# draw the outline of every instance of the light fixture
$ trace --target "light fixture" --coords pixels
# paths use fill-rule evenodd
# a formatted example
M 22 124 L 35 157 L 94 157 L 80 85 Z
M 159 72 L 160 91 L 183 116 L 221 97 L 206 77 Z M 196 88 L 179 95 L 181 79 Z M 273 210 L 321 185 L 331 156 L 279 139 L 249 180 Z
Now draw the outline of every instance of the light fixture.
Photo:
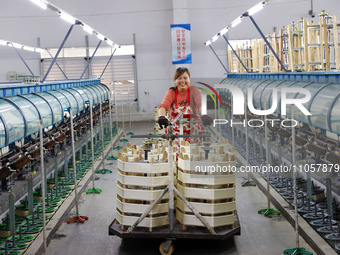
M 115 48 L 119 48 L 120 46 L 116 44 L 111 40 L 110 41 L 107 37 L 100 33 L 96 31 L 91 27 L 86 24 L 80 20 L 67 13 L 56 6 L 50 3 L 46 0 L 29 0 L 31 1 L 40 7 L 46 10 L 47 8 L 52 11 L 56 12 L 60 17 L 62 19 L 73 25 L 75 24 L 83 26 L 83 30 L 90 34 L 95 34 L 99 40 L 106 41 L 108 45 L 109 45 Z M 41 49 L 43 53 L 45 50 Z M 0 44 L 1 46 L 1 41 Z
M 109 46 L 113 46 L 114 45 L 113 41 L 112 41 L 109 39 L 107 39 L 106 42 Z
M 219 36 L 217 35 L 219 34 L 217 34 L 213 36 L 211 40 L 211 42 L 213 42 L 217 41 Z
M 264 8 L 266 2 L 265 1 L 261 1 L 261 2 L 251 8 L 247 11 L 249 13 L 247 14 L 251 16 L 253 15 Z
M 28 51 L 34 52 L 35 50 L 35 48 L 33 47 L 27 46 L 23 46 L 22 49 Z
M 2 40 L 0 38 L 0 46 L 6 46 L 13 47 L 15 48 L 24 50 L 32 52 L 39 52 L 41 53 L 46 51 L 46 50 L 41 48 L 37 48 L 29 46 L 24 45 L 10 41 Z
M 226 27 L 222 29 L 219 33 L 221 36 L 226 34 L 228 31 L 228 27 Z
M 22 49 L 23 47 L 23 45 L 22 44 L 11 42 L 6 43 L 11 47 L 17 48 L 18 49 Z
M 234 28 L 235 27 L 242 22 L 243 17 L 249 17 L 251 21 L 252 21 L 256 28 L 260 33 L 262 37 L 276 58 L 284 70 L 287 71 L 279 58 L 275 52 L 272 48 L 270 44 L 265 37 L 262 32 L 257 25 L 252 16 L 254 14 L 261 10 L 269 0 L 264 0 L 262 1 L 251 8 L 246 12 L 241 15 L 234 20 L 233 20 L 231 24 L 222 29 L 218 34 L 212 37 L 209 41 L 205 42 L 205 45 L 210 47 L 210 49 L 211 49 L 226 72 L 229 73 L 229 71 L 225 66 L 215 51 L 210 45 L 211 43 L 216 41 L 218 38 L 218 36 L 223 36 L 229 45 L 231 48 L 231 46 L 224 34 L 227 33 L 230 28 Z M 247 68 L 245 68 L 247 72 L 248 72 Z M 241 60 L 239 59 L 242 64 L 243 64 Z
M 45 10 L 46 10 L 48 5 L 47 6 L 47 2 L 46 4 L 43 0 L 29 0 L 41 8 Z
M 93 28 L 92 28 L 89 26 L 85 24 L 82 24 L 83 30 L 90 34 L 93 34 L 94 31 Z
M 47 50 L 40 48 L 35 48 L 35 52 L 42 53 L 43 53 Z
M 112 41 L 109 39 L 107 39 L 106 42 L 108 45 L 113 46 L 113 41 Z
M 60 11 L 59 14 L 60 18 L 66 21 L 71 24 L 75 24 L 76 23 L 76 19 L 74 17 L 67 13 L 62 11 Z
M 234 20 L 233 19 L 232 23 L 221 30 L 220 31 L 217 35 L 218 35 L 222 36 L 226 34 L 230 28 L 234 28 L 235 27 L 242 22 L 244 16 L 251 16 L 263 9 L 267 2 L 269 2 L 269 0 L 262 0 L 262 1 L 251 8 L 246 12 L 238 17 Z M 205 41 L 205 45 L 209 46 L 211 43 L 216 41 L 217 40 L 215 36 L 213 38 L 206 42 Z
M 96 35 L 98 39 L 104 41 L 105 40 L 105 36 L 100 33 L 97 32 L 97 35 Z
M 234 20 L 231 24 L 230 27 L 234 28 L 235 27 L 242 22 L 242 16 L 240 16 Z

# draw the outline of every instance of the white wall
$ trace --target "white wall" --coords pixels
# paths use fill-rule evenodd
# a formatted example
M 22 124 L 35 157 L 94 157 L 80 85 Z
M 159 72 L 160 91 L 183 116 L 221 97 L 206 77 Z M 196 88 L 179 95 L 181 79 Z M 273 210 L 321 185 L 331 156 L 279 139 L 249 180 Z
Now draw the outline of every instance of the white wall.
M 196 81 L 201 79 L 214 81 L 225 77 L 225 72 L 210 49 L 203 44 L 215 34 L 238 16 L 260 1 L 258 0 L 242 0 L 236 1 L 224 0 L 100 0 L 51 0 L 52 3 L 87 23 L 94 28 L 119 44 L 133 44 L 133 33 L 136 33 L 136 44 L 140 111 L 145 112 L 153 111 L 154 106 L 159 105 L 164 94 L 172 84 L 172 77 L 176 66 L 171 65 L 171 58 L 170 25 L 174 23 L 190 23 L 192 28 L 191 38 L 192 42 L 193 63 L 188 65 L 191 70 L 192 78 Z M 33 46 L 37 46 L 37 37 L 41 37 L 41 47 L 58 47 L 70 26 L 51 11 L 45 11 L 34 5 L 28 0 L 2 0 L 0 11 L 1 32 L 0 39 L 11 40 Z M 307 18 L 310 7 L 310 0 L 271 0 L 264 10 L 253 16 L 265 34 L 272 32 L 274 26 L 278 29 L 285 25 L 298 20 L 303 16 Z M 12 48 L 0 47 L 0 81 L 6 81 L 7 71 L 28 72 Z M 229 39 L 260 38 L 249 19 L 245 19 L 240 25 L 230 31 Z M 314 0 L 314 11 L 317 15 L 324 9 L 334 15 L 340 10 L 339 0 Z M 85 32 L 79 27 L 75 27 L 65 46 L 85 46 Z M 223 39 L 219 39 L 212 46 L 224 62 L 226 61 L 226 45 Z M 28 61 L 34 73 L 39 73 L 39 63 L 36 59 Z M 97 40 L 94 36 L 90 36 L 90 46 L 96 46 Z M 25 53 L 25 58 L 38 57 L 32 53 Z
M 13 48 L 5 47 L 1 46 L 3 47 L 0 47 L 0 83 L 9 81 L 7 79 L 7 73 L 13 71 L 17 72 L 19 74 L 30 74 L 29 70 L 26 67 L 17 54 Z M 39 66 L 40 56 L 35 53 L 20 51 L 20 53 L 23 57 L 27 63 L 27 64 L 33 73 L 35 75 L 39 75 Z

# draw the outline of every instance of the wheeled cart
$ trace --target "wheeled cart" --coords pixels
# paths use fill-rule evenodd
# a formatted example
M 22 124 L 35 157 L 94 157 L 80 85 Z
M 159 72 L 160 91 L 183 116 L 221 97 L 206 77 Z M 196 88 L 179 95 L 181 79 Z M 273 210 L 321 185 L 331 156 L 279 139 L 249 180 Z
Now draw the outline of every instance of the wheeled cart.
M 159 250 L 162 255 L 171 255 L 174 251 L 174 244 L 173 242 L 177 239 L 186 239 L 209 240 L 225 240 L 234 236 L 235 235 L 240 235 L 241 231 L 237 214 L 234 217 L 234 223 L 233 228 L 229 227 L 218 227 L 214 229 L 217 234 L 211 234 L 206 228 L 202 227 L 193 226 L 189 226 L 184 230 L 182 229 L 182 225 L 178 223 L 174 223 L 174 228 L 171 234 L 169 230 L 169 226 L 165 226 L 154 228 L 151 233 L 148 228 L 136 228 L 133 232 L 129 233 L 125 230 L 122 230 L 122 225 L 117 222 L 115 218 L 109 227 L 109 235 L 114 235 L 118 236 L 123 239 L 162 239 L 166 240 L 160 244 Z
M 156 155 L 148 154 L 154 150 L 149 145 L 153 143 L 150 139 L 144 143 L 145 158 L 141 153 L 136 153 L 136 148 L 127 149 L 118 155 L 117 190 L 116 218 L 109 227 L 109 235 L 119 235 L 122 238 L 160 238 L 166 240 L 160 246 L 160 254 L 172 254 L 174 249 L 172 242 L 177 239 L 218 239 L 222 240 L 241 232 L 236 212 L 235 191 L 235 173 L 230 171 L 222 173 L 200 171 L 196 172 L 192 169 L 197 169 L 193 164 L 205 168 L 209 166 L 216 168 L 218 164 L 220 168 L 236 164 L 233 156 L 234 150 L 226 151 L 227 145 L 223 143 L 214 146 L 207 143 L 204 147 L 192 146 L 183 144 L 178 155 L 178 170 L 176 169 L 173 142 L 176 138 L 184 137 L 197 138 L 206 138 L 210 135 L 173 135 L 172 122 L 168 128 L 168 133 L 161 135 L 152 135 L 130 136 L 136 138 L 162 138 L 168 141 L 167 152 L 160 156 L 158 147 Z M 209 150 L 214 150 L 214 156 L 209 158 Z M 166 149 L 163 143 L 162 148 Z

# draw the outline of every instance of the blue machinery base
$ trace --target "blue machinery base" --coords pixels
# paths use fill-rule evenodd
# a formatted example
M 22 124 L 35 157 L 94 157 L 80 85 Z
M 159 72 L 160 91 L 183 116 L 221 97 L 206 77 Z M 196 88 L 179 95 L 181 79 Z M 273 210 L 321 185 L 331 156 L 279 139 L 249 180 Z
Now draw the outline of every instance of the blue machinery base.
M 335 83 L 340 83 L 340 72 L 290 72 L 286 73 L 282 72 L 281 72 L 276 73 L 238 73 L 228 74 L 227 77 L 230 78 L 254 79 L 258 79 L 281 80 L 307 82 L 322 82 L 326 83 L 330 82 Z

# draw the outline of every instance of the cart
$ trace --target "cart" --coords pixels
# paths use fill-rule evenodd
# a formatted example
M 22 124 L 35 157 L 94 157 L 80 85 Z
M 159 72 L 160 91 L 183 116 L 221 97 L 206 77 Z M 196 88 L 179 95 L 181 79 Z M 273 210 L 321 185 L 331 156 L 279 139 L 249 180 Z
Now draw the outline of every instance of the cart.
M 236 235 L 240 235 L 240 226 L 236 210 L 234 216 L 234 224 L 228 226 L 224 226 L 212 228 L 206 220 L 181 194 L 175 187 L 173 183 L 173 165 L 172 142 L 175 138 L 182 137 L 205 137 L 208 135 L 174 135 L 172 131 L 172 124 L 176 122 L 182 116 L 178 116 L 169 126 L 167 134 L 159 135 L 152 135 L 132 136 L 130 137 L 141 138 L 161 137 L 169 141 L 169 184 L 165 190 L 161 194 L 138 219 L 135 223 L 126 230 L 115 218 L 109 227 L 109 235 L 116 235 L 121 238 L 132 239 L 148 238 L 153 239 L 165 239 L 165 241 L 161 243 L 159 250 L 162 255 L 169 255 L 173 253 L 174 249 L 173 241 L 178 239 L 217 240 L 224 240 Z M 138 227 L 138 224 L 144 219 L 168 191 L 169 195 L 169 225 L 156 227 L 149 231 L 150 229 Z M 200 226 L 187 226 L 184 230 L 181 224 L 177 223 L 174 214 L 174 191 L 201 222 L 205 228 Z
M 174 224 L 174 228 L 171 234 L 168 226 L 157 227 L 151 232 L 146 228 L 136 228 L 133 232 L 129 233 L 125 230 L 121 230 L 121 225 L 114 219 L 110 225 L 108 229 L 110 235 L 115 235 L 123 239 L 164 239 L 165 241 L 160 244 L 159 250 L 162 255 L 171 255 L 174 251 L 174 244 L 173 242 L 177 239 L 186 239 L 209 240 L 225 240 L 230 238 L 236 235 L 240 235 L 241 231 L 239 222 L 237 214 L 235 214 L 234 228 L 227 228 L 223 227 L 215 228 L 216 233 L 215 235 L 211 234 L 208 230 L 203 227 L 192 226 L 188 226 L 187 230 L 182 230 L 181 224 Z

